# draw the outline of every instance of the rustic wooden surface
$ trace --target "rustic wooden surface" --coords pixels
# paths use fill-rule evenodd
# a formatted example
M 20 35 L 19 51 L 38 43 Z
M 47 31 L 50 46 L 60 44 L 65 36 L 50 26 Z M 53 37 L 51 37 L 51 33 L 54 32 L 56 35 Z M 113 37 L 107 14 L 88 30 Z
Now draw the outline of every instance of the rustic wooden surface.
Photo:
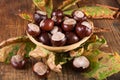
M 0 42 L 9 38 L 12 37 L 23 35 L 25 35 L 25 31 L 27 23 L 28 22 L 21 19 L 17 16 L 16 15 L 18 11 L 23 10 L 28 12 L 32 12 L 34 9 L 31 8 L 35 6 L 32 6 L 32 0 L 0 0 Z M 107 28 L 111 30 L 111 32 L 104 33 L 100 33 L 99 35 L 103 35 L 107 40 L 110 47 L 113 51 L 116 51 L 120 53 L 120 19 L 111 20 L 107 20 L 103 19 L 105 20 L 93 20 L 95 25 L 95 26 L 100 27 Z M 30 66 L 32 65 L 28 65 L 29 68 L 25 70 L 15 70 L 11 65 L 7 65 L 3 63 L 0 63 L 0 80 L 43 80 L 41 79 L 40 79 L 36 76 L 34 74 L 31 70 L 32 70 Z M 89 80 L 84 78 L 80 75 L 80 73 L 74 71 L 69 68 L 69 65 L 65 65 L 63 68 L 63 69 L 62 73 L 57 73 L 51 72 L 49 76 L 48 75 L 48 80 Z M 87 0 L 89 1 L 88 4 L 93 4 L 98 3 L 112 6 L 120 8 L 120 6 L 118 2 L 120 2 L 120 0 L 116 1 L 117 0 Z M 120 73 L 119 73 L 107 78 L 110 80 L 120 80 Z M 54 2 L 56 3 L 57 0 Z M 58 0 L 60 1 L 62 0 Z

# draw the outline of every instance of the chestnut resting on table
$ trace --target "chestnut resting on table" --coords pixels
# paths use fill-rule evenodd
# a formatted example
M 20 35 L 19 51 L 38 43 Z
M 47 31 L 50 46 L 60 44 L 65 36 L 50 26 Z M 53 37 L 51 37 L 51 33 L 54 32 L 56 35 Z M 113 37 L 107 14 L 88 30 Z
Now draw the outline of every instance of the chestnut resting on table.
M 50 71 L 48 67 L 48 66 L 41 62 L 38 62 L 34 64 L 33 68 L 33 72 L 40 77 L 44 77 L 48 75 Z
M 13 57 L 12 55 L 11 62 L 12 66 L 17 69 L 23 69 L 25 67 L 26 61 L 23 56 L 19 55 L 14 55 Z

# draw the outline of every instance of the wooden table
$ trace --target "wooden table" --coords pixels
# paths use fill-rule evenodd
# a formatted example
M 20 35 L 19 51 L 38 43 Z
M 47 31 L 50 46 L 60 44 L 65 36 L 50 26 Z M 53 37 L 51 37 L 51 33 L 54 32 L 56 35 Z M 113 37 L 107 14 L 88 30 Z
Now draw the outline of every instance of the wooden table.
M 9 38 L 22 35 L 25 35 L 25 28 L 26 30 L 27 21 L 21 19 L 15 14 L 17 13 L 19 9 L 29 11 L 27 12 L 31 12 L 35 10 L 33 9 L 32 8 L 32 0 L 0 0 L 0 42 Z M 103 35 L 107 40 L 110 47 L 113 51 L 116 51 L 120 53 L 120 19 L 111 20 L 107 20 L 106 19 L 102 20 L 94 20 L 94 25 L 98 27 L 100 27 L 107 28 L 111 30 L 111 32 L 104 33 L 100 33 L 99 35 Z M 24 70 L 15 70 L 11 65 L 7 65 L 3 63 L 0 63 L 0 80 L 41 80 L 36 76 L 34 74 L 31 70 L 31 68 Z M 81 73 L 77 73 L 72 70 L 69 69 L 69 65 L 65 65 L 63 68 L 63 69 L 62 73 L 57 73 L 51 72 L 48 78 L 48 80 L 89 80 L 84 78 L 79 74 Z M 116 7 L 120 7 L 120 5 L 118 3 L 120 0 L 118 0 L 118 2 L 115 0 L 90 0 L 90 3 L 97 3 L 104 4 Z M 118 74 L 112 75 L 114 76 L 109 77 L 109 80 L 120 80 L 119 72 Z M 56 2 L 58 0 L 54 1 Z M 30 64 L 29 66 L 31 66 Z

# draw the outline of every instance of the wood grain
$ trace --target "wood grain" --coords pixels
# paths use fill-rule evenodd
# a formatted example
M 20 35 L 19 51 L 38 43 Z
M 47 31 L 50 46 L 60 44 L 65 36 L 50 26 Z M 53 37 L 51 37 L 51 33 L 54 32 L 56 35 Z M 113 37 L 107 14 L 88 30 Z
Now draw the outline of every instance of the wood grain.
M 34 10 L 32 4 L 32 0 L 0 0 L 0 42 L 9 38 L 12 37 L 23 35 L 25 35 L 25 31 L 27 23 L 27 21 L 21 19 L 17 16 L 16 15 L 20 10 L 22 11 L 33 12 Z M 110 47 L 112 51 L 116 51 L 120 53 L 120 20 L 116 19 L 117 20 L 93 20 L 95 25 L 95 26 L 100 27 L 107 28 L 111 30 L 111 32 L 104 33 L 100 33 L 97 35 L 103 35 L 107 40 Z M 39 79 L 32 71 L 32 70 L 31 66 L 33 65 L 32 63 L 27 66 L 30 68 L 23 70 L 16 70 L 9 65 L 3 64 L 5 63 L 0 63 L 0 80 L 46 80 L 44 79 Z M 63 66 L 63 70 L 62 73 L 59 73 L 51 72 L 47 80 L 90 80 L 85 78 L 79 73 L 74 71 L 70 66 L 70 64 L 67 64 Z M 116 7 L 120 7 L 119 6 L 116 0 L 88 0 L 90 1 L 86 3 L 89 3 L 96 4 L 96 3 L 108 5 Z M 118 74 L 116 74 L 108 78 L 108 80 L 120 80 L 120 76 L 119 78 L 120 73 Z M 58 4 L 57 3 L 58 2 L 54 1 L 54 5 Z M 61 1 L 63 0 L 59 0 Z

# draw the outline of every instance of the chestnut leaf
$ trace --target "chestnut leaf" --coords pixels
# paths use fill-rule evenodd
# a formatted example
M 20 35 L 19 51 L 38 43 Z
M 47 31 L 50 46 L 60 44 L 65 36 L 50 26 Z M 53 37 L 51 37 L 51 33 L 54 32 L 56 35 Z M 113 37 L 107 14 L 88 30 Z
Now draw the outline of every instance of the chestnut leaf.
M 21 17 L 21 18 L 31 22 L 33 21 L 32 15 L 31 15 L 27 13 L 19 13 L 18 16 Z
M 46 0 L 46 6 L 45 4 L 46 10 L 46 12 L 49 19 L 51 16 L 51 14 L 53 10 L 53 0 Z
M 46 12 L 49 18 L 50 18 L 51 14 L 53 10 L 53 0 L 33 0 L 33 3 L 42 11 Z
M 9 63 L 12 56 L 16 54 L 17 54 L 18 50 L 20 49 L 20 45 L 23 44 L 27 45 L 25 47 L 25 52 L 26 52 L 24 56 L 25 58 L 28 57 L 29 57 L 29 52 L 34 49 L 36 45 L 31 42 L 28 38 L 27 36 L 21 36 L 19 37 L 11 38 L 0 43 L 0 62 L 2 62 Z M 19 52 L 21 52 L 20 50 Z
M 64 2 L 63 0 L 62 6 L 61 4 L 58 8 L 63 10 L 63 11 L 69 8 L 74 5 L 76 5 L 77 1 L 78 2 L 82 0 L 65 0 Z
M 33 21 L 32 15 L 31 15 L 27 13 L 19 13 L 18 16 L 21 17 L 21 18 L 31 22 Z
M 45 6 L 46 2 L 45 4 L 45 0 L 32 0 L 36 7 L 40 9 L 42 11 L 46 11 Z
M 99 19 L 105 18 L 108 19 L 114 19 L 114 17 L 113 17 L 116 13 L 116 12 L 108 8 L 103 7 L 99 6 L 85 6 L 83 7 L 77 8 L 77 9 L 82 11 L 86 14 L 88 18 Z M 69 15 L 73 14 L 72 13 L 75 9 L 71 10 L 68 10 L 64 11 L 64 14 Z
M 99 6 L 84 6 L 86 7 L 82 7 L 78 9 L 82 11 L 90 18 L 95 18 L 93 19 L 102 18 L 107 18 L 114 19 L 113 15 L 116 13 L 116 12 L 108 8 L 103 7 Z
M 10 63 L 10 58 L 11 60 L 12 56 L 16 55 L 15 54 L 19 49 L 19 45 L 16 45 L 12 47 L 14 48 L 10 51 L 8 56 L 5 61 L 6 64 Z
M 107 46 L 107 42 L 104 37 L 101 37 L 101 38 L 96 35 L 94 35 L 83 45 L 84 47 L 84 49 L 88 50 L 92 50 L 99 49 L 101 47 Z
M 119 72 L 120 70 L 120 63 L 119 65 L 120 59 L 120 55 L 117 53 L 108 53 L 98 50 L 91 50 L 93 51 L 88 51 L 84 53 L 84 57 L 85 56 L 90 60 L 90 64 L 91 64 L 88 70 L 87 71 L 82 73 L 82 75 L 83 73 L 85 77 L 91 78 L 92 77 L 96 79 L 97 80 L 103 80 L 107 78 L 107 77 Z

